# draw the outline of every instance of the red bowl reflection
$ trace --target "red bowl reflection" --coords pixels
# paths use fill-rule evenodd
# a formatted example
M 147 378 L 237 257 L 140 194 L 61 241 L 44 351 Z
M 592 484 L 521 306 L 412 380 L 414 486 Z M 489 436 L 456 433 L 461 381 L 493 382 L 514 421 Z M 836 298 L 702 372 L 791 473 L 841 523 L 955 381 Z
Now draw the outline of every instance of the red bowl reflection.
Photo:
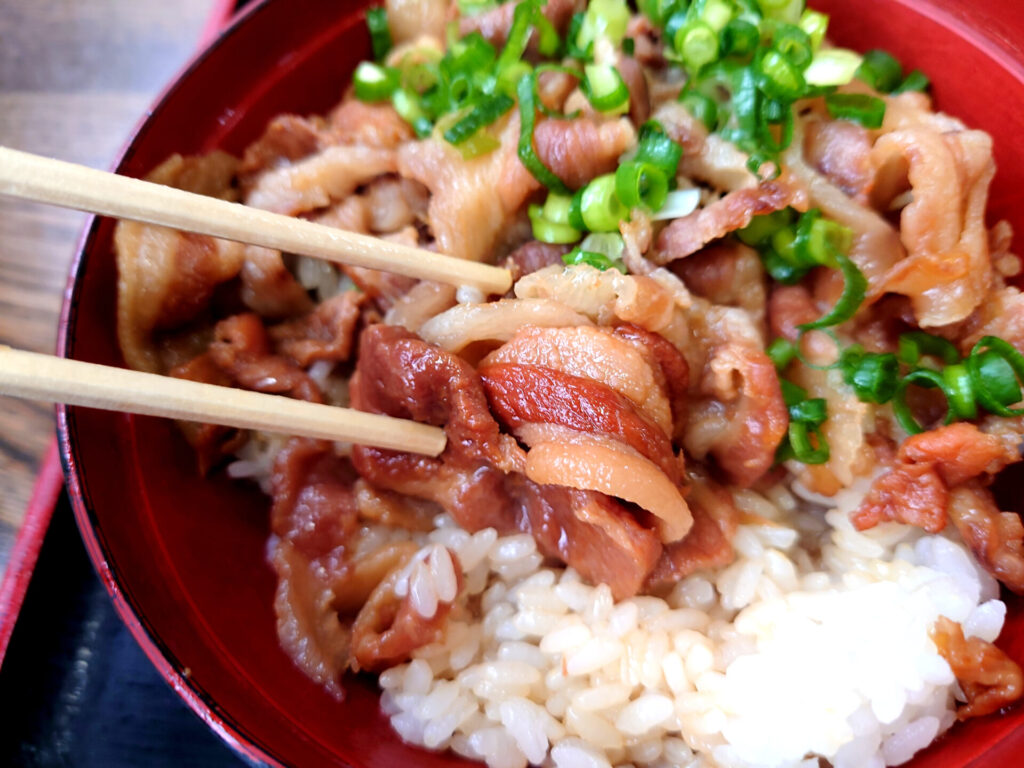
M 379 712 L 374 680 L 355 677 L 346 682 L 347 699 L 338 703 L 296 669 L 278 647 L 272 604 L 275 578 L 264 559 L 268 507 L 261 494 L 220 477 L 200 481 L 190 451 L 170 422 L 68 407 L 59 412 L 61 443 L 75 514 L 87 548 L 123 619 L 152 661 L 193 710 L 246 757 L 257 762 L 303 766 L 449 766 L 466 762 L 402 745 Z M 356 63 L 370 51 L 361 13 L 371 0 L 269 0 L 250 11 L 195 61 L 160 100 L 123 155 L 118 171 L 140 177 L 172 153 L 200 153 L 219 148 L 238 154 L 278 112 L 322 113 L 338 101 Z M 1001 0 L 981 0 L 961 6 L 957 0 L 817 0 L 813 5 L 832 14 L 834 41 L 857 49 L 883 47 L 932 76 L 939 107 L 994 135 L 999 169 L 993 189 L 992 214 L 1024 230 L 1024 210 L 1017 204 L 1024 188 L 1024 164 L 1013 153 L 1024 122 L 1024 20 Z M 94 220 L 76 259 L 62 318 L 60 350 L 66 357 L 123 366 L 115 335 L 115 273 L 112 251 L 112 220 Z M 911 764 L 919 768 L 955 765 L 1014 766 L 1024 739 L 1024 707 L 1005 714 L 960 725 Z M 1010 616 L 1000 644 L 1018 660 L 1024 660 L 1024 604 L 1010 597 Z

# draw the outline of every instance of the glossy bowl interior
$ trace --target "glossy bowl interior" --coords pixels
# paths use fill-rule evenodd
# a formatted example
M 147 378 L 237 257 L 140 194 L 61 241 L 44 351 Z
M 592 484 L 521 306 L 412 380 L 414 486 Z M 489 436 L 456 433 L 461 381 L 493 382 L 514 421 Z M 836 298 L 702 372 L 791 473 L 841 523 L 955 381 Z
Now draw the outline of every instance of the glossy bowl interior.
M 273 610 L 274 575 L 264 560 L 268 503 L 256 490 L 218 476 L 203 481 L 195 475 L 192 453 L 169 421 L 68 407 L 59 416 L 62 451 L 76 517 L 88 550 L 120 613 L 154 664 L 197 714 L 251 761 L 300 766 L 447 766 L 466 762 L 402 745 L 379 711 L 374 679 L 352 677 L 345 682 L 346 700 L 338 702 L 302 675 L 278 647 Z M 140 177 L 172 153 L 200 153 L 219 148 L 238 154 L 276 113 L 322 113 L 339 100 L 351 71 L 370 49 L 361 14 L 370 0 L 269 0 L 252 9 L 194 62 L 158 102 L 124 153 L 118 171 Z M 857 48 L 883 47 L 932 75 L 939 107 L 994 135 L 998 168 L 991 208 L 993 219 L 1008 218 L 1018 231 L 1024 230 L 1024 212 L 1018 204 L 1024 187 L 1024 162 L 1015 154 L 1024 119 L 1024 19 L 1004 0 L 859 0 L 818 0 L 814 6 L 833 14 L 832 37 L 837 43 Z M 60 345 L 65 357 L 123 366 L 115 335 L 115 272 L 112 254 L 112 220 L 94 220 L 75 263 L 63 314 Z M 1016 765 L 1017 749 L 1024 744 L 1024 706 L 1007 713 L 962 725 L 913 762 L 916 767 Z M 1000 645 L 1024 662 L 1024 604 L 1010 596 L 1010 617 Z

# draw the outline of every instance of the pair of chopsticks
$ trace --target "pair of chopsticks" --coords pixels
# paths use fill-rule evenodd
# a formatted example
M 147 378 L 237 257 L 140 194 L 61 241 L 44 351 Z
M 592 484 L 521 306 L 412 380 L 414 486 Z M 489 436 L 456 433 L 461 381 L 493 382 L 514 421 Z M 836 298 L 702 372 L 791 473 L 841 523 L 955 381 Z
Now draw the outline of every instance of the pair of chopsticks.
M 331 261 L 462 286 L 476 287 L 486 294 L 504 294 L 513 283 L 508 270 L 456 258 L 119 175 L 0 147 L 0 195 L 164 226 Z M 20 351 L 0 346 L 0 394 L 76 405 L 356 443 L 435 456 L 443 451 L 446 439 L 442 429 L 412 421 L 263 394 Z

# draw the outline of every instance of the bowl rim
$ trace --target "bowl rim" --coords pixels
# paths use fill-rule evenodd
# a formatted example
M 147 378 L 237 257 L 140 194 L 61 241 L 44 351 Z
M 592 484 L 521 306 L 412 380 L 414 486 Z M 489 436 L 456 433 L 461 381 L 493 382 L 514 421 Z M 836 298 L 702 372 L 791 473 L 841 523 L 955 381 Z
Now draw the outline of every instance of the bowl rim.
M 192 711 L 232 749 L 235 754 L 251 765 L 286 768 L 259 739 L 218 706 L 211 696 L 189 675 L 186 666 L 182 664 L 149 626 L 141 609 L 121 587 L 116 563 L 112 563 L 99 536 L 79 471 L 78 448 L 73 438 L 68 405 L 56 404 L 57 437 L 60 459 L 67 491 L 78 529 L 89 557 L 113 603 L 116 612 L 155 669 Z M 272 0 L 258 0 L 229 18 L 221 11 L 202 31 L 197 49 L 168 82 L 134 126 L 110 165 L 112 172 L 120 172 L 135 149 L 143 132 L 162 110 L 165 104 L 194 72 L 249 19 L 263 12 Z M 59 321 L 56 351 L 59 356 L 68 357 L 74 342 L 70 331 L 76 319 L 82 282 L 79 278 L 87 267 L 103 217 L 90 213 L 77 240 L 63 296 Z

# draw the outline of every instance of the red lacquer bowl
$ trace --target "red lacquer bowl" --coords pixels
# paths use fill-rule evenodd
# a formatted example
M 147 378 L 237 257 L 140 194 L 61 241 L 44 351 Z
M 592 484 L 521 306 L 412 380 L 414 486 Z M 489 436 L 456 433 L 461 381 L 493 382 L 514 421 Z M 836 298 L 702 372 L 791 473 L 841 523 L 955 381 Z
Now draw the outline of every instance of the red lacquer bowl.
M 59 413 L 62 452 L 77 520 L 90 554 L 121 615 L 148 656 L 193 710 L 243 755 L 256 762 L 302 766 L 447 766 L 465 761 L 404 746 L 379 712 L 375 682 L 368 677 L 346 681 L 347 699 L 339 703 L 302 675 L 278 647 L 272 604 L 274 577 L 264 558 L 267 529 L 267 501 L 256 492 L 223 478 L 197 479 L 191 454 L 171 422 L 68 407 Z M 273 0 L 254 7 L 195 60 L 156 105 L 124 153 L 118 171 L 140 177 L 172 153 L 199 153 L 221 148 L 238 154 L 276 113 L 322 113 L 339 100 L 353 66 L 370 51 L 361 13 L 370 0 Z M 1024 231 L 1024 213 L 1017 204 L 1024 186 L 1024 161 L 1015 154 L 1024 126 L 1024 16 L 1011 0 L 857 0 L 818 0 L 817 7 L 833 14 L 832 35 L 837 43 L 857 48 L 883 47 L 932 76 L 939 106 L 994 135 L 998 168 L 991 211 Z M 60 351 L 69 358 L 123 366 L 115 338 L 115 275 L 111 241 L 113 221 L 93 220 L 75 263 L 62 319 Z M 1017 766 L 1016 750 L 1024 748 L 1024 705 L 1004 715 L 961 725 L 913 763 L 917 766 Z M 1024 603 L 1011 599 L 1010 616 L 1001 645 L 1024 662 Z

